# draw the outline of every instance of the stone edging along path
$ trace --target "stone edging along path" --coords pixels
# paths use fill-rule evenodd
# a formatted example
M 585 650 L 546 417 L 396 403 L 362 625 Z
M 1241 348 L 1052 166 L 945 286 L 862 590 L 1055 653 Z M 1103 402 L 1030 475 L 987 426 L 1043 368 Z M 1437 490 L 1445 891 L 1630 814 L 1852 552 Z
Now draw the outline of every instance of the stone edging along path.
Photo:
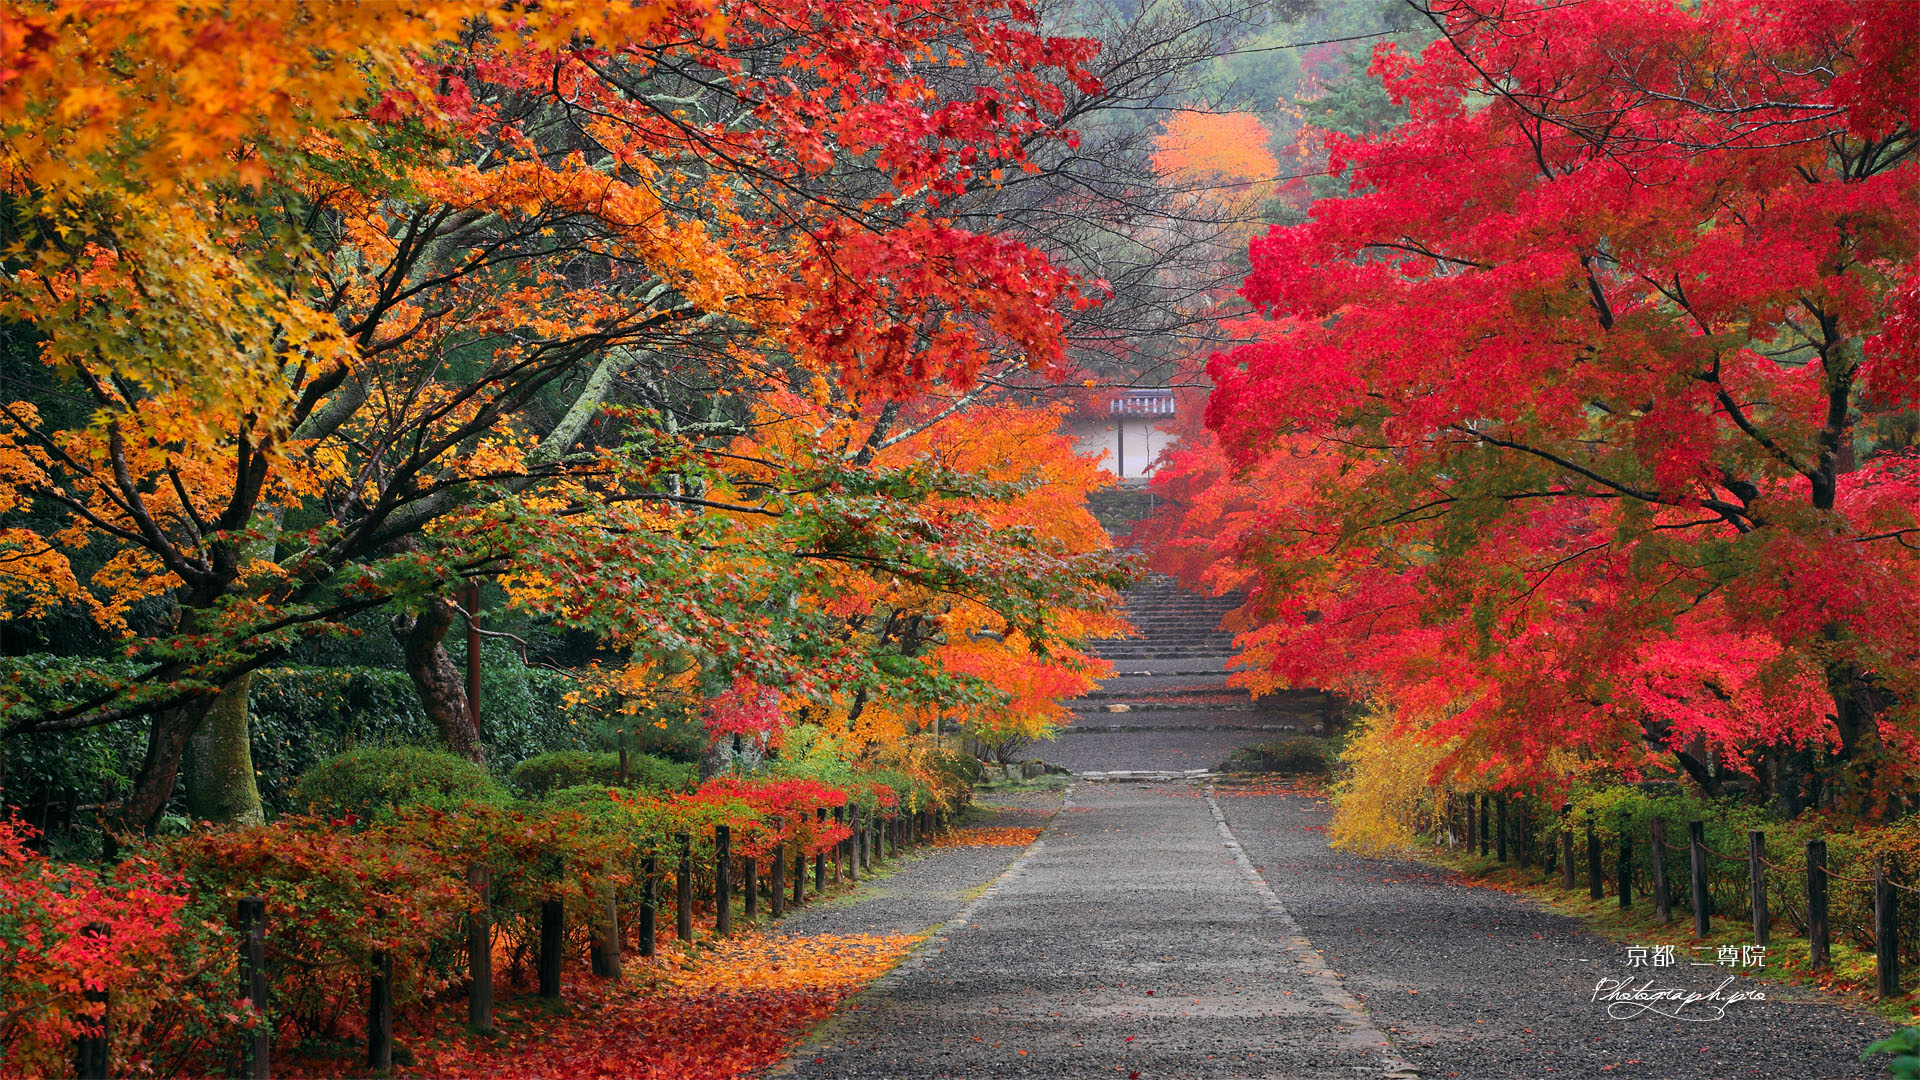
M 1420 1075 L 1413 1065 L 1399 1055 L 1386 1035 L 1376 1027 L 1364 1006 L 1350 994 L 1326 964 L 1321 953 L 1309 940 L 1271 887 L 1260 874 L 1233 833 L 1209 785 L 1206 789 L 1205 800 L 1224 844 L 1256 893 L 1261 897 L 1269 917 L 1279 924 L 1286 936 L 1286 948 L 1319 991 L 1326 1003 L 1341 1011 L 1352 1039 L 1377 1051 L 1382 1059 L 1383 1071 L 1380 1075 L 1391 1080 L 1412 1080 Z

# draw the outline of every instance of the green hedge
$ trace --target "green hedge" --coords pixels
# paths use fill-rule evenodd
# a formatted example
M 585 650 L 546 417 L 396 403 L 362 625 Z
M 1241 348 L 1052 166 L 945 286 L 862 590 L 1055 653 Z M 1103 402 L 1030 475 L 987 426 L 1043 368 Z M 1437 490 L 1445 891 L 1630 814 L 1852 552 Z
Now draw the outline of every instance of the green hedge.
M 412 746 L 362 746 L 322 761 L 298 780 L 290 793 L 297 809 L 329 817 L 353 815 L 365 821 L 375 818 L 381 810 L 416 804 L 457 805 L 470 801 L 504 802 L 506 793 L 485 768 L 448 751 Z

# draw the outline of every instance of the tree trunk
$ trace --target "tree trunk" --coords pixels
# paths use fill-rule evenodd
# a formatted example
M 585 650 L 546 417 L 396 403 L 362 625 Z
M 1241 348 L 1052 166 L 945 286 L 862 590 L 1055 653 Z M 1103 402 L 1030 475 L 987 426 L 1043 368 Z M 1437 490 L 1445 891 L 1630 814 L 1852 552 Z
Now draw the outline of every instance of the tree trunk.
M 182 755 L 189 741 L 201 723 L 215 698 L 209 695 L 154 715 L 150 728 L 147 750 L 131 791 L 124 802 L 119 819 L 119 829 L 128 832 L 148 832 L 152 830 L 171 798 L 176 784 Z
M 183 761 L 188 809 L 197 818 L 223 824 L 254 825 L 264 824 L 264 814 L 251 756 L 248 699 L 254 673 L 248 672 L 229 682 L 213 700 L 197 730 L 190 737 Z
M 1884 816 L 1889 808 L 1882 794 L 1876 790 L 1876 779 L 1888 751 L 1880 738 L 1878 720 L 1892 705 L 1891 696 L 1873 675 L 1864 673 L 1852 663 L 1834 663 L 1827 668 L 1826 680 L 1835 708 L 1836 725 L 1841 742 L 1839 775 L 1833 777 L 1836 801 L 1842 810 L 1872 818 Z
M 444 648 L 443 640 L 454 622 L 455 608 L 443 599 L 434 598 L 417 618 L 396 620 L 395 627 L 403 642 L 406 668 L 428 717 L 449 749 L 475 762 L 484 764 L 485 756 L 479 730 L 469 710 L 463 675 Z

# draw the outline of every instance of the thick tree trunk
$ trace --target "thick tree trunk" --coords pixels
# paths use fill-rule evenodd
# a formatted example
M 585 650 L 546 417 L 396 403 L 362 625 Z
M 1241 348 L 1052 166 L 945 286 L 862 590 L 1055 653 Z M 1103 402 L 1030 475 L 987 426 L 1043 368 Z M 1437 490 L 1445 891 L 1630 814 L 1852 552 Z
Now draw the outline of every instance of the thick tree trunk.
M 122 805 L 118 828 L 128 833 L 152 831 L 174 792 L 182 756 L 189 741 L 200 725 L 215 698 L 210 695 L 155 715 L 150 726 L 147 750 L 131 791 Z
M 224 824 L 253 825 L 264 824 L 264 813 L 251 757 L 248 697 L 254 673 L 246 673 L 229 682 L 212 702 L 198 728 L 189 739 L 183 763 L 188 809 L 197 818 Z
M 1892 705 L 1889 694 L 1875 677 L 1848 663 L 1835 663 L 1826 670 L 1827 685 L 1835 707 L 1835 720 L 1841 744 L 1839 774 L 1833 778 L 1836 802 L 1843 810 L 1869 817 L 1883 817 L 1890 808 L 1875 783 L 1887 751 L 1880 737 L 1878 720 Z
M 430 601 L 423 613 L 410 621 L 397 621 L 395 628 L 403 642 L 406 668 L 428 717 L 449 749 L 477 763 L 484 763 L 485 755 L 479 730 L 469 709 L 463 674 L 456 666 L 444 647 L 444 640 L 456 617 L 453 604 L 437 598 Z

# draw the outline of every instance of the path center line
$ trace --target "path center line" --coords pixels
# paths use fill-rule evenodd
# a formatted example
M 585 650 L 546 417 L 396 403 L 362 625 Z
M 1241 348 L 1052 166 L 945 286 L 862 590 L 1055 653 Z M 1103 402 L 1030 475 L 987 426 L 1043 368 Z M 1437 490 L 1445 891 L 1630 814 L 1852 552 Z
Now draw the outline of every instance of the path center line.
M 1257 870 L 1234 835 L 1214 794 L 1213 785 L 1204 788 L 1204 798 L 1224 845 L 1262 901 L 1268 916 L 1279 925 L 1285 937 L 1285 947 L 1316 989 L 1322 1001 L 1338 1015 L 1354 1039 L 1378 1050 L 1382 1064 L 1382 1076 L 1394 1080 L 1413 1080 L 1419 1076 L 1417 1069 L 1397 1053 L 1389 1039 L 1372 1021 L 1364 1006 L 1344 986 L 1326 964 L 1322 955 L 1306 936 L 1274 891 Z

